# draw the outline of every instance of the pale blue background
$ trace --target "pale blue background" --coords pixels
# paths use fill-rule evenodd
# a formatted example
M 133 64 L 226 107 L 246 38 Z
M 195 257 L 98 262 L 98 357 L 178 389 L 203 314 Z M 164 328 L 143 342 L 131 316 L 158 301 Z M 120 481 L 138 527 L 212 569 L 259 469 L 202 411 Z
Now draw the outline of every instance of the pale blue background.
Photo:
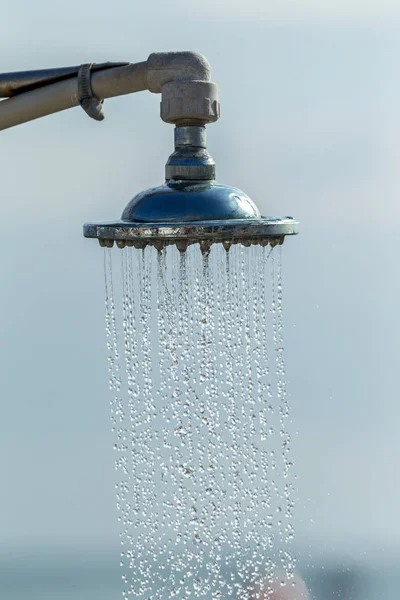
M 400 287 L 397 263 L 400 177 L 399 56 L 400 5 L 394 0 L 213 1 L 83 1 L 60 2 L 17 0 L 3 5 L 0 44 L 0 71 L 69 65 L 95 61 L 143 61 L 154 50 L 196 49 L 208 57 L 220 89 L 223 118 L 209 129 L 209 148 L 216 161 L 219 181 L 239 186 L 255 199 L 265 214 L 294 214 L 301 222 L 301 236 L 284 244 L 284 260 L 287 363 L 297 435 L 295 447 L 300 499 L 297 510 L 297 538 L 303 562 L 317 563 L 322 554 L 336 556 L 345 564 L 372 563 L 375 555 L 395 565 L 400 544 L 398 399 Z M 118 531 L 111 475 L 113 469 L 104 338 L 102 254 L 95 243 L 82 239 L 81 224 L 88 220 L 116 218 L 135 191 L 162 182 L 164 162 L 172 149 L 173 129 L 158 118 L 160 97 L 144 93 L 105 102 L 106 121 L 96 124 L 78 108 L 1 133 L 1 177 L 1 309 L 0 542 L 5 557 L 16 565 L 24 549 L 46 564 L 47 552 L 63 561 L 64 553 L 82 563 L 94 548 L 114 558 L 104 559 L 118 581 Z M 8 584 L 11 571 L 8 567 L 1 598 L 45 598 L 44 592 L 16 595 L 18 572 Z

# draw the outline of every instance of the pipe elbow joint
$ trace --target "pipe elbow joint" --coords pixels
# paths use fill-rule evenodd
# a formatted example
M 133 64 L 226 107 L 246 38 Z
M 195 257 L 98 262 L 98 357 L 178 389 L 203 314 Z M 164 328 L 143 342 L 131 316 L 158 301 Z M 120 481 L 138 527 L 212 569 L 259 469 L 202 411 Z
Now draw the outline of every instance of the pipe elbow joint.
M 190 51 L 175 52 L 152 53 L 147 60 L 147 89 L 153 93 L 161 93 L 163 85 L 172 81 L 210 81 L 211 70 L 208 60 L 202 55 L 198 53 Z
M 161 108 L 161 117 L 165 122 L 177 124 L 184 123 L 205 124 L 214 122 L 219 118 L 220 110 L 218 99 L 218 88 L 216 84 L 210 81 L 211 70 L 208 60 L 202 55 L 195 52 L 172 52 L 168 53 L 155 53 L 150 55 L 147 62 L 147 87 L 152 93 L 162 93 Z

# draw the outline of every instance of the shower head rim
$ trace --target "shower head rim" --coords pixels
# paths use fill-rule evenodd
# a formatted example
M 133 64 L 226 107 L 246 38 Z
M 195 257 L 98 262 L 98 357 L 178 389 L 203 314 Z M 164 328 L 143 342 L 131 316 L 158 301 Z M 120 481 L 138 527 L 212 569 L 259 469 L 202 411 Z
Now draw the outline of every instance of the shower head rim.
M 190 240 L 194 242 L 203 240 L 222 241 L 229 239 L 272 239 L 297 234 L 299 224 L 293 217 L 276 217 L 272 218 L 212 220 L 206 221 L 182 221 L 178 222 L 166 221 L 148 222 L 138 221 L 134 222 L 120 220 L 111 222 L 95 223 L 86 223 L 83 228 L 85 238 L 96 238 L 100 240 L 141 240 L 145 241 L 160 240 Z

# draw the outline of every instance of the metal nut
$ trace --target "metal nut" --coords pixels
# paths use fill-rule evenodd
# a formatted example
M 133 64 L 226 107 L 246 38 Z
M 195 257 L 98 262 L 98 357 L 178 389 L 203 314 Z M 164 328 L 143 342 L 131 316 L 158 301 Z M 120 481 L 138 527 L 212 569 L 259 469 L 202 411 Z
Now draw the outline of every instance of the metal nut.
M 165 84 L 162 88 L 161 117 L 165 122 L 172 123 L 178 123 L 184 121 L 195 121 L 203 124 L 206 123 L 214 122 L 220 117 L 220 106 L 218 100 L 218 90 L 217 85 L 211 82 L 203 81 L 172 81 Z

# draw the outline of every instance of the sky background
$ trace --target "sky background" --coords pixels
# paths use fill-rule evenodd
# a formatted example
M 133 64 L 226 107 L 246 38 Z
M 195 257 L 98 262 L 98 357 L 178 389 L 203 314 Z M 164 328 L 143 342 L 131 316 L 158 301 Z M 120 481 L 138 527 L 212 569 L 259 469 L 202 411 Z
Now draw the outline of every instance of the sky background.
M 296 430 L 295 452 L 300 498 L 297 509 L 297 539 L 303 546 L 358 555 L 368 547 L 396 549 L 400 546 L 399 493 L 399 323 L 400 287 L 397 267 L 400 175 L 399 98 L 400 3 L 390 0 L 280 1 L 246 0 L 143 2 L 113 1 L 10 1 L 3 7 L 0 46 L 0 72 L 108 61 L 143 61 L 153 51 L 194 49 L 208 56 L 214 81 L 220 85 L 221 120 L 208 128 L 209 149 L 217 164 L 218 180 L 244 189 L 266 215 L 291 214 L 301 222 L 301 235 L 284 243 L 285 340 L 290 392 Z M 164 164 L 173 147 L 173 128 L 159 120 L 159 96 L 145 92 L 105 102 L 106 121 L 97 124 L 78 108 L 2 132 L 0 148 L 1 168 L 0 354 L 1 416 L 0 423 L 0 548 L 12 547 L 117 545 L 118 529 L 111 476 L 113 459 L 109 414 L 104 326 L 102 254 L 97 244 L 82 238 L 82 222 L 118 217 L 128 200 L 139 190 L 162 182 Z

